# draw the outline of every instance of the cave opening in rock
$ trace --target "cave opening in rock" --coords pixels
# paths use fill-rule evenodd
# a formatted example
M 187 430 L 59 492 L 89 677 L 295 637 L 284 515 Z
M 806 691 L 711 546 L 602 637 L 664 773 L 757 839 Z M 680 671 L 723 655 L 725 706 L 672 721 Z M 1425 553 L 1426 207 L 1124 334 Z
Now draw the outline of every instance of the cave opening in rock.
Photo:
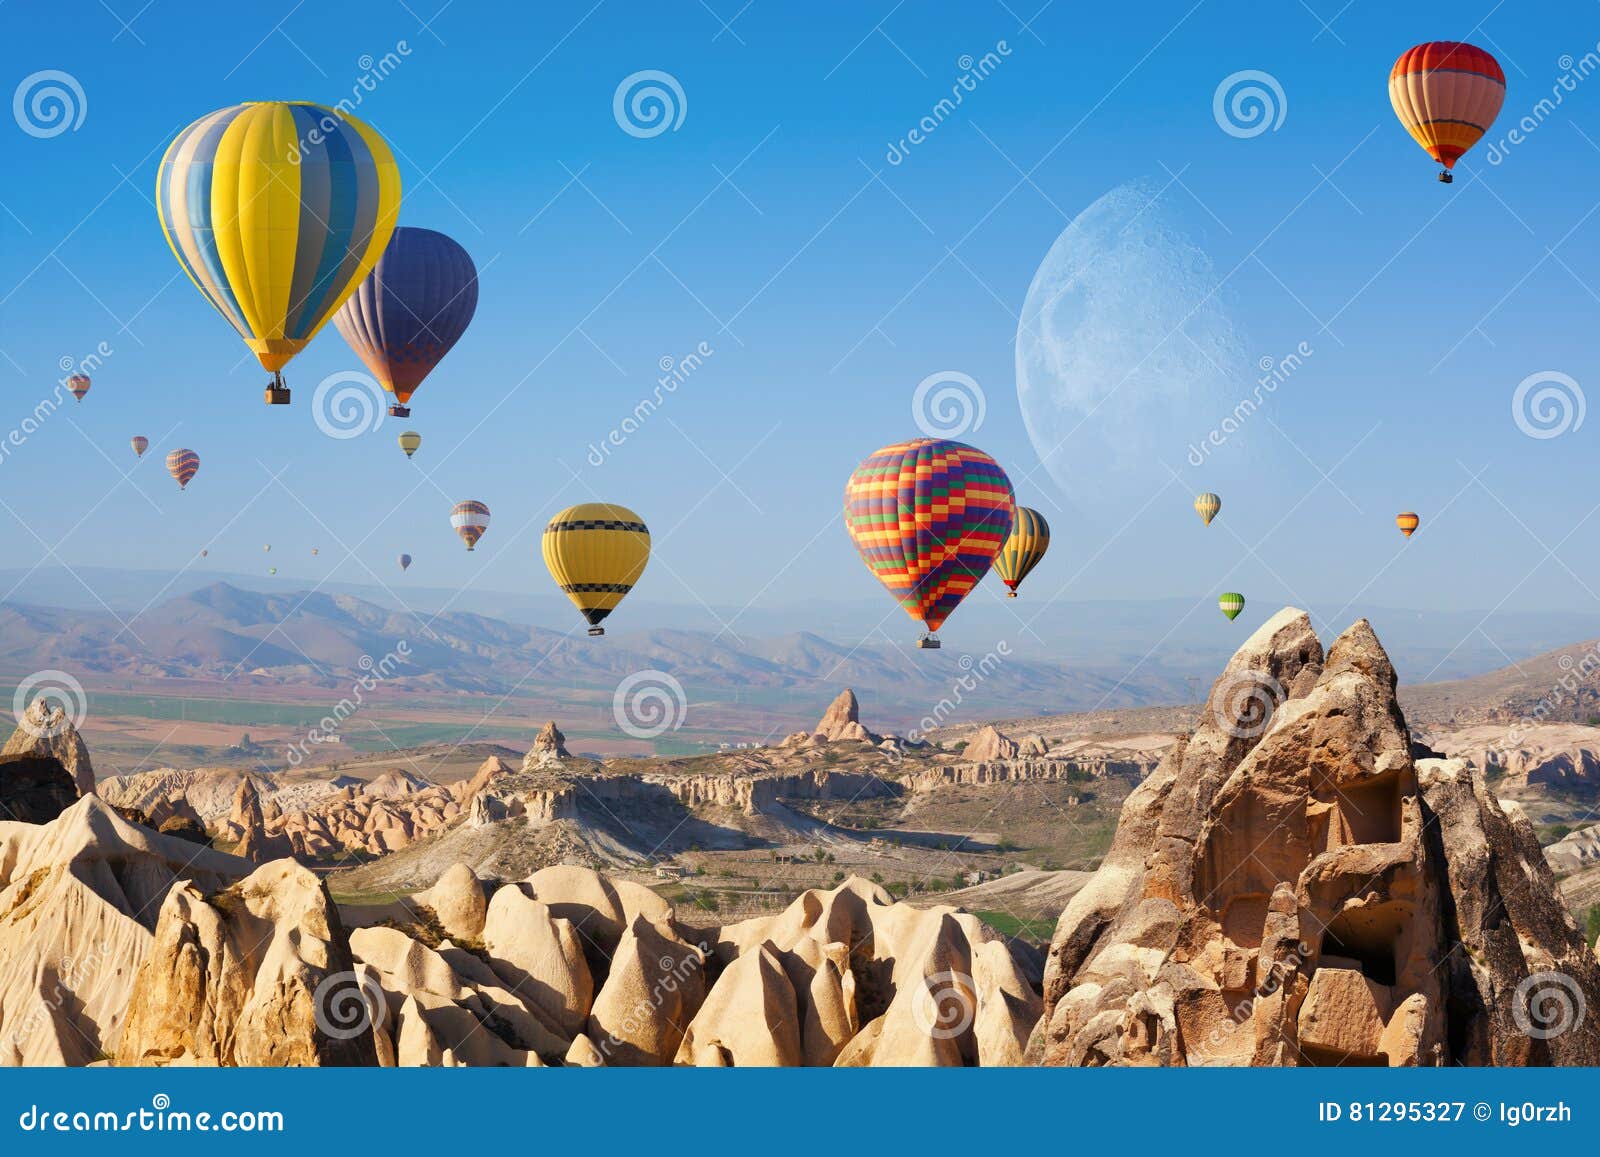
M 1396 942 L 1400 929 L 1399 915 L 1390 904 L 1375 909 L 1359 908 L 1343 913 L 1329 924 L 1322 941 L 1321 967 L 1347 966 L 1339 961 L 1347 961 L 1358 967 L 1364 976 L 1378 984 L 1393 986 L 1397 981 Z

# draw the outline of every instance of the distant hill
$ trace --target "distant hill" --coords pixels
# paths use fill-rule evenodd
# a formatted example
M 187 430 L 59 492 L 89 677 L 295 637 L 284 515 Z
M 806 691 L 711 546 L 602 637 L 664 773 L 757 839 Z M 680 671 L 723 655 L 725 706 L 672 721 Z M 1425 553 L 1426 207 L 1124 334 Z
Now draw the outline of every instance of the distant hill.
M 1544 722 L 1587 723 L 1600 715 L 1600 640 L 1593 639 L 1552 650 L 1471 678 L 1422 684 L 1404 689 L 1400 697 L 1409 719 L 1430 724 L 1512 723 L 1522 719 Z

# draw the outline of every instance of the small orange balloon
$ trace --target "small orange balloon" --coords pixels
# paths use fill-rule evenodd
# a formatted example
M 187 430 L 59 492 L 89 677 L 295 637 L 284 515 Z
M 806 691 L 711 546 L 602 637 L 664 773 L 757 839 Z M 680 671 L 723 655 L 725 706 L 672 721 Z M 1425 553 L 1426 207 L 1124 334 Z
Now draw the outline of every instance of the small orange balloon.
M 1418 527 L 1420 521 L 1418 515 L 1413 512 L 1403 512 L 1396 516 L 1396 525 L 1404 536 L 1408 538 L 1413 534 Z

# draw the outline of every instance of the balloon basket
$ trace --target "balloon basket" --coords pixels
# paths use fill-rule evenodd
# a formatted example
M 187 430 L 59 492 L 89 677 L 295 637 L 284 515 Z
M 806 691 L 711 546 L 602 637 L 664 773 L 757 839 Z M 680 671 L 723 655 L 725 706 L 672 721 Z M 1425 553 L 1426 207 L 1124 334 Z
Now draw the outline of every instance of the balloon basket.
M 1014 589 L 1008 592 L 1007 598 L 1017 598 L 1017 593 Z
M 1442 170 L 1438 176 L 1439 183 L 1449 184 L 1453 183 L 1453 174 L 1448 170 Z
M 264 389 L 264 402 L 269 405 L 285 405 L 290 404 L 291 391 L 286 387 L 270 385 Z
M 593 626 L 587 629 L 587 634 L 591 637 L 605 636 L 605 629 L 600 626 Z
M 389 416 L 402 418 L 409 417 L 411 413 L 409 407 L 396 404 L 397 405 L 390 405 L 387 412 Z M 408 458 L 411 453 L 408 452 Z
M 942 643 L 933 633 L 920 638 L 918 645 L 920 649 L 941 649 Z

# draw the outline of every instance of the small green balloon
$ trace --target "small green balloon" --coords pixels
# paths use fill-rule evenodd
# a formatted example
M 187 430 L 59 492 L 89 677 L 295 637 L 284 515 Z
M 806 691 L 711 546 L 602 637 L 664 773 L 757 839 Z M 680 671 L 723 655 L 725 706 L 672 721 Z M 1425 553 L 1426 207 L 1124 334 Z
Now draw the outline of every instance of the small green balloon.
M 1218 600 L 1219 607 L 1223 614 L 1231 621 L 1237 618 L 1244 608 L 1245 600 L 1242 595 L 1234 592 L 1222 593 Z

